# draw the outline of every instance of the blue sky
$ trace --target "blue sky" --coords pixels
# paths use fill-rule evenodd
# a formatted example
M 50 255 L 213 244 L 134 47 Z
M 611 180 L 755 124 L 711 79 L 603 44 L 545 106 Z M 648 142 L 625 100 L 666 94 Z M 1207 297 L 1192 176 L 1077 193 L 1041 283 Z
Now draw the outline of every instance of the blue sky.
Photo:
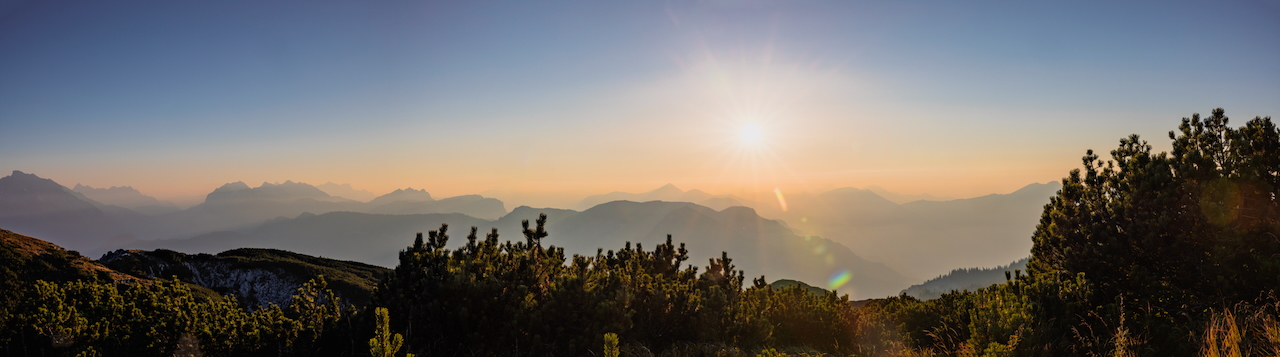
M 879 184 L 893 191 L 963 197 L 1012 190 L 1028 183 L 1060 179 L 1088 148 L 1109 151 L 1121 137 L 1138 132 L 1162 150 L 1178 119 L 1222 106 L 1236 122 L 1280 113 L 1280 1 L 1198 2 L 848 2 L 826 1 L 573 2 L 260 2 L 7 1 L 0 4 L 0 170 L 18 169 L 54 179 L 65 185 L 129 185 L 156 196 L 203 195 L 224 182 L 298 181 L 346 183 L 380 193 L 411 185 L 447 195 L 482 192 L 584 194 L 651 189 L 668 182 L 714 192 L 794 190 Z M 763 143 L 747 145 L 735 139 L 741 125 L 755 123 L 765 130 Z

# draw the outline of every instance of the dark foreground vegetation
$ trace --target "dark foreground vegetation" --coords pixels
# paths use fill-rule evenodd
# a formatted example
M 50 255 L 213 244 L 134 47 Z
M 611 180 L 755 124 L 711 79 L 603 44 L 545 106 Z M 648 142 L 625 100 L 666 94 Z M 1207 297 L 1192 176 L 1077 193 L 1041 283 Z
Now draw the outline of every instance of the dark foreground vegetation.
M 0 249 L 1 342 L 8 356 L 206 355 L 210 356 L 295 355 L 515 355 L 550 356 L 686 355 L 693 356 L 783 355 L 1196 356 L 1280 354 L 1280 307 L 1275 296 L 1280 278 L 1280 133 L 1269 118 L 1256 118 L 1232 129 L 1220 108 L 1207 118 L 1188 118 L 1171 134 L 1173 152 L 1158 154 L 1136 136 L 1123 139 L 1106 162 L 1090 151 L 1047 205 L 1035 233 L 1028 271 L 1009 272 L 1006 283 L 923 301 L 905 295 L 858 304 L 829 292 L 817 294 L 801 283 L 778 289 L 735 268 L 727 253 L 701 267 L 691 264 L 683 246 L 668 242 L 648 250 L 638 245 L 588 256 L 566 257 L 562 249 L 542 242 L 548 238 L 544 216 L 525 227 L 518 242 L 500 241 L 496 229 L 482 236 L 474 226 L 459 249 L 446 249 L 451 239 L 447 225 L 418 238 L 400 256 L 400 264 L 378 284 L 366 306 L 349 305 L 329 291 L 321 278 L 303 286 L 287 306 L 241 306 L 234 297 L 201 297 L 179 280 L 120 279 L 123 274 L 72 268 L 80 258 L 67 252 L 34 253 L 6 246 Z

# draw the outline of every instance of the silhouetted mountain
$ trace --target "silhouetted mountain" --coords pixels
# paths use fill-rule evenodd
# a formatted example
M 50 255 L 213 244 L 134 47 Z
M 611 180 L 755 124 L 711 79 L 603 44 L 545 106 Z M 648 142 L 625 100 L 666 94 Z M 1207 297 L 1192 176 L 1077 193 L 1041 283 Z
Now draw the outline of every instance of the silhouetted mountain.
M 694 203 L 718 210 L 733 206 L 750 206 L 745 204 L 746 200 L 729 195 L 713 195 L 697 189 L 684 191 L 671 184 L 667 184 L 655 190 L 638 194 L 619 192 L 589 196 L 585 198 L 575 206 L 574 210 L 583 211 L 604 203 L 621 200 L 636 202 L 660 201 L 673 202 L 685 202 Z
M 1061 185 L 1057 181 L 1043 184 L 1032 184 L 1012 193 L 946 201 L 915 201 L 900 205 L 891 202 L 870 191 L 848 188 L 834 190 L 816 196 L 797 194 L 787 196 L 788 210 L 784 212 L 775 205 L 766 208 L 765 216 L 775 216 L 783 219 L 800 235 L 819 235 L 842 243 L 866 257 L 873 257 L 910 276 L 935 276 L 957 266 L 988 266 L 1028 256 L 1031 243 L 1028 238 L 1038 222 L 1043 206 Z
M 139 241 L 121 247 L 128 249 L 169 249 L 192 253 L 213 253 L 243 247 L 281 249 L 311 255 L 363 262 L 392 268 L 398 262 L 396 253 L 410 244 L 415 233 L 438 229 L 441 223 L 448 223 L 457 228 L 474 226 L 486 227 L 494 225 L 490 221 L 459 214 L 390 215 L 349 212 L 331 212 L 318 215 L 308 213 L 292 218 L 279 218 L 268 221 L 245 234 L 233 232 L 218 232 L 185 239 Z
M 268 220 L 283 217 L 296 217 L 304 213 L 321 214 L 332 212 L 360 212 L 384 214 L 402 214 L 459 213 L 482 218 L 495 219 L 507 214 L 501 201 L 476 195 L 468 195 L 435 200 L 424 190 L 402 189 L 374 199 L 367 203 L 331 196 L 312 185 L 287 181 L 282 184 L 264 183 L 255 189 L 241 182 L 226 184 L 211 192 L 203 203 L 182 211 L 143 218 L 129 217 L 127 212 L 118 212 L 108 207 L 102 209 L 122 223 L 143 240 L 184 239 L 211 232 L 230 231 L 249 233 Z
M 144 239 L 164 239 L 187 238 L 200 234 L 217 231 L 249 231 L 269 219 L 280 217 L 295 217 L 305 212 L 318 213 L 338 211 L 360 211 L 365 205 L 360 202 L 331 196 L 308 184 L 288 181 L 282 184 L 265 183 L 254 189 L 241 182 L 229 183 L 211 192 L 203 203 L 182 211 L 152 217 L 144 223 L 131 227 L 135 234 Z
M 288 181 L 281 184 L 274 184 L 265 182 L 257 188 L 251 188 L 242 182 L 230 183 L 218 188 L 207 196 L 205 203 L 222 203 L 243 200 L 270 200 L 274 201 L 285 200 L 294 200 L 306 198 L 325 201 L 352 201 L 330 196 L 319 189 L 308 184 Z
M 94 204 L 100 205 L 51 180 L 14 170 L 11 175 L 0 179 L 0 226 L 22 234 L 44 237 L 55 244 L 91 254 L 105 241 L 115 236 L 128 232 Z
M 420 190 L 416 190 L 410 187 L 406 189 L 398 189 L 392 192 L 375 198 L 368 202 L 370 207 L 376 207 L 395 202 L 430 202 L 434 200 L 430 194 L 424 189 Z
M 547 224 L 551 225 L 580 213 L 574 210 L 550 208 L 535 208 L 527 206 L 521 206 L 514 209 L 510 213 L 499 219 L 499 228 L 505 229 L 511 227 L 519 227 L 521 220 L 535 220 L 539 214 L 548 214 Z
M 946 293 L 953 291 L 974 291 L 978 289 L 988 287 L 994 284 L 1005 283 L 1006 279 L 1005 273 L 1014 274 L 1020 270 L 1025 274 L 1028 258 L 1024 258 L 1007 265 L 993 268 L 979 268 L 957 269 L 953 270 L 949 273 L 930 280 L 918 285 L 914 285 L 906 289 L 902 293 L 924 300 L 937 298 Z
M 362 202 L 367 202 L 377 197 L 377 195 L 367 190 L 356 190 L 349 184 L 336 184 L 332 182 L 326 182 L 325 184 L 317 185 L 316 188 L 321 190 L 331 196 L 344 198 Z
M 901 194 L 888 191 L 879 186 L 872 185 L 865 188 L 866 190 L 871 191 L 888 200 L 897 204 L 902 204 L 919 200 L 928 201 L 947 201 L 952 200 L 955 198 L 947 197 L 940 197 L 929 194 L 921 194 L 913 195 Z
M 175 212 L 180 210 L 173 202 L 163 201 L 145 195 L 130 186 L 113 186 L 109 188 L 95 188 L 88 186 L 76 184 L 72 190 L 94 201 L 107 205 L 112 205 L 125 208 L 146 215 L 152 215 Z

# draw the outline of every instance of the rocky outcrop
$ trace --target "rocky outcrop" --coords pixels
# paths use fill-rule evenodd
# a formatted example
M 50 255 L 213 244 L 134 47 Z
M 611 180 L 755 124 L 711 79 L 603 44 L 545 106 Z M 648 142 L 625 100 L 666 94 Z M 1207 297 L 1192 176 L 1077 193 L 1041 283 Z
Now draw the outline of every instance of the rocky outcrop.
M 295 292 L 305 282 L 279 268 L 236 267 L 211 255 L 203 254 L 190 256 L 180 253 L 161 250 L 153 252 L 134 250 L 117 250 L 106 254 L 98 261 L 109 267 L 143 277 L 154 279 L 168 279 L 175 278 L 208 288 L 222 294 L 230 294 L 246 306 L 255 306 L 268 304 L 287 305 Z

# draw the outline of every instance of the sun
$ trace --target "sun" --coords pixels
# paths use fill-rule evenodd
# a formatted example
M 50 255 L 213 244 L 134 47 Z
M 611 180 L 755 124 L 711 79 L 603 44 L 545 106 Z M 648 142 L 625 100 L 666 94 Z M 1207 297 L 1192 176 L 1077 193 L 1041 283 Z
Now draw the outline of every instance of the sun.
M 749 123 L 742 126 L 739 133 L 741 139 L 744 143 L 752 145 L 759 143 L 762 137 L 762 133 L 761 129 L 757 124 Z

